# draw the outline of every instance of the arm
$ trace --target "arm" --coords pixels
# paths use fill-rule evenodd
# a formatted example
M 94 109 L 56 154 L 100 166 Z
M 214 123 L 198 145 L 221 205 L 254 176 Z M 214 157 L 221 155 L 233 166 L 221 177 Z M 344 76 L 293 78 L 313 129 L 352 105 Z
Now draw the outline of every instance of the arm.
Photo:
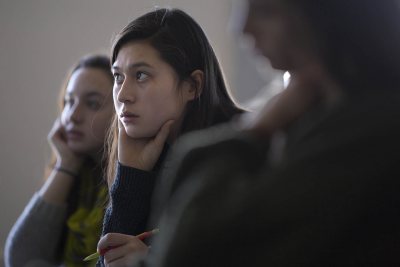
M 193 164 L 186 176 L 197 182 L 186 183 L 172 198 L 164 215 L 159 236 L 154 240 L 151 252 L 152 266 L 292 266 L 318 266 L 351 264 L 383 266 L 398 263 L 398 258 L 395 244 L 398 240 L 398 214 L 399 199 L 397 190 L 399 182 L 394 173 L 398 173 L 398 138 L 399 125 L 389 118 L 398 104 L 388 108 L 391 101 L 382 101 L 385 105 L 376 105 L 376 98 L 366 106 L 348 105 L 312 129 L 305 127 L 304 131 L 308 133 L 306 138 L 290 148 L 292 154 L 281 166 L 270 171 L 263 169 L 259 172 L 244 167 L 240 160 L 247 161 L 250 153 L 239 153 L 237 163 L 227 160 L 217 163 L 218 157 L 212 157 L 214 153 L 208 153 L 210 160 L 207 166 L 215 171 L 211 173 L 198 164 Z M 182 162 L 178 169 L 186 168 Z M 228 158 L 229 154 L 218 158 Z M 384 158 L 379 155 L 391 155 Z M 365 116 L 367 109 L 370 115 Z M 364 119 L 360 121 L 360 113 Z M 264 162 L 263 167 L 269 166 Z
M 313 79 L 309 80 L 305 77 L 294 76 L 290 85 L 286 90 L 266 105 L 254 120 L 245 124 L 243 130 L 257 139 L 248 147 L 230 142 L 221 142 L 216 146 L 208 146 L 204 150 L 190 151 L 173 166 L 174 173 L 168 176 L 169 180 L 180 180 L 185 182 L 175 192 L 169 200 L 160 222 L 160 233 L 153 242 L 153 246 L 149 260 L 149 266 L 212 266 L 237 266 L 245 266 L 248 259 L 241 257 L 240 246 L 239 242 L 246 237 L 247 224 L 250 230 L 247 240 L 252 240 L 253 244 L 257 239 L 257 231 L 251 229 L 252 223 L 251 219 L 246 220 L 247 210 L 240 210 L 247 201 L 255 201 L 252 206 L 257 206 L 261 204 L 255 197 L 255 192 L 259 191 L 257 185 L 257 168 L 266 167 L 266 155 L 270 138 L 277 132 L 286 128 L 319 100 L 319 94 L 315 88 Z M 254 248 L 249 242 L 248 247 Z M 264 153 L 259 154 L 260 148 Z
M 56 167 L 52 172 L 39 192 L 39 194 L 46 202 L 58 205 L 62 205 L 66 204 L 67 198 L 74 183 L 74 181 L 83 162 L 83 157 L 78 155 L 71 151 L 66 142 L 64 135 L 64 130 L 58 118 L 54 124 L 52 129 L 48 135 L 48 139 L 53 151 L 56 156 Z
M 118 149 L 118 160 L 117 173 L 110 189 L 110 204 L 106 210 L 103 225 L 102 236 L 112 233 L 118 233 L 128 235 L 137 235 L 147 230 L 146 228 L 150 210 L 150 206 L 157 173 L 151 170 L 157 169 L 165 153 L 165 143 L 170 131 L 173 121 L 166 121 L 154 138 L 150 138 L 136 139 L 128 136 L 121 122 L 119 120 Z M 100 258 L 96 266 L 104 266 L 103 257 Z M 129 258 L 130 253 L 135 253 L 135 249 L 123 253 Z
M 162 160 L 162 152 L 173 121 L 167 121 L 154 138 L 140 139 L 130 138 L 122 125 L 119 121 L 118 152 L 118 160 L 117 173 L 110 190 L 110 204 L 106 211 L 103 226 L 103 231 L 102 235 L 112 232 L 135 235 L 139 234 L 145 230 L 150 206 L 151 198 L 153 191 L 157 172 L 152 172 L 158 161 Z
M 260 145 L 252 146 L 250 142 L 234 139 L 224 141 L 191 150 L 181 161 L 178 167 L 173 176 L 168 178 L 177 179 L 182 182 L 174 191 L 167 204 L 159 223 L 160 233 L 154 239 L 148 260 L 149 266 L 230 266 L 209 261 L 209 256 L 223 252 L 227 249 L 226 244 L 235 244 L 237 241 L 234 235 L 224 240 L 220 239 L 220 233 L 225 233 L 224 228 L 235 227 L 237 220 L 243 216 L 230 206 L 240 208 L 242 198 L 246 193 L 246 188 L 255 183 L 254 179 L 251 174 L 258 171 L 257 168 L 265 157 L 265 150 L 269 149 Z
M 63 230 L 66 212 L 66 205 L 56 205 L 46 202 L 36 193 L 31 200 L 13 227 L 8 236 L 5 248 L 5 258 L 6 266 L 24 266 L 29 263 L 39 260 L 49 263 L 55 263 L 60 239 Z
M 77 173 L 83 161 L 81 157 L 72 152 L 67 145 L 64 135 L 64 130 L 58 118 L 48 136 L 49 142 L 56 157 L 56 166 L 68 171 L 53 170 L 43 186 L 34 196 L 26 207 L 11 231 L 7 240 L 6 253 L 6 258 L 10 266 L 21 266 L 29 261 L 33 259 L 38 259 L 51 262 L 55 260 L 60 239 L 65 222 L 67 206 L 67 199 L 76 178 L 74 174 Z

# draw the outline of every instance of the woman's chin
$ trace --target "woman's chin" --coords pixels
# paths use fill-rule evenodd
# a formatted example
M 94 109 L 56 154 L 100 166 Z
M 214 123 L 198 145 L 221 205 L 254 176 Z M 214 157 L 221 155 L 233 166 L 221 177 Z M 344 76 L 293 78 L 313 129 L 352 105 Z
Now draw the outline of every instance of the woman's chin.
M 157 130 L 139 131 L 136 129 L 127 129 L 127 131 L 126 131 L 128 136 L 134 139 L 152 138 L 155 136 L 156 136 Z
M 90 153 L 89 149 L 84 147 L 70 146 L 71 151 L 75 154 L 79 156 L 85 156 L 90 154 Z

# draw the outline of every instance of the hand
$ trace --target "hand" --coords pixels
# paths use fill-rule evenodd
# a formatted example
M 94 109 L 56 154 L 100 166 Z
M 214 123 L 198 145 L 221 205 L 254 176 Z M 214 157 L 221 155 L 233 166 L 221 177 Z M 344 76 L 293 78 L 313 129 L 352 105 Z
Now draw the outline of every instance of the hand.
M 77 172 L 82 164 L 84 159 L 84 157 L 73 152 L 68 146 L 67 141 L 65 137 L 65 132 L 59 118 L 54 122 L 54 123 L 52 128 L 48 135 L 48 141 L 52 149 L 56 156 L 57 160 L 57 166 L 64 168 L 73 172 Z
M 138 237 L 134 236 L 116 233 L 109 233 L 102 237 L 99 242 L 97 250 L 100 251 L 106 249 L 110 247 L 115 247 L 107 251 L 104 255 L 104 262 L 105 266 L 110 267 L 114 267 L 131 266 L 142 256 L 147 254 L 149 248 Z
M 65 135 L 64 129 L 60 122 L 60 119 L 57 119 L 48 135 L 48 141 L 57 159 L 56 165 L 75 174 L 78 173 L 80 167 L 84 160 L 83 156 L 78 155 L 69 148 Z M 53 170 L 39 192 L 40 196 L 47 202 L 59 205 L 63 205 L 67 204 L 67 200 L 75 180 L 73 176 L 54 170 Z
M 163 125 L 157 134 L 154 138 L 149 138 L 135 139 L 128 136 L 125 129 L 120 121 L 118 123 L 119 127 L 118 146 L 118 159 L 121 164 L 143 170 L 148 171 L 152 170 L 158 159 L 161 153 L 165 143 L 170 131 L 173 120 L 169 120 Z
M 321 86 L 324 77 L 322 69 L 316 65 L 311 65 L 301 71 L 301 72 L 292 73 L 290 83 L 286 89 L 268 101 L 264 107 L 252 117 L 243 118 L 248 121 L 241 122 L 244 129 L 260 137 L 267 138 L 271 136 L 277 131 L 284 130 L 294 121 L 302 115 L 319 100 L 320 100 L 322 95 Z

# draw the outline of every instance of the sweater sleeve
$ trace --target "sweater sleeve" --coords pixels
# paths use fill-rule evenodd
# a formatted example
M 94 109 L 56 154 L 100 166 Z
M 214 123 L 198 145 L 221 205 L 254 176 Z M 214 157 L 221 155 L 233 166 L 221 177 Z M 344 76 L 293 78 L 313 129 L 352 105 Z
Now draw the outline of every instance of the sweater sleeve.
M 156 173 L 141 170 L 125 166 L 119 163 L 118 162 L 116 178 L 110 190 L 110 204 L 106 211 L 103 226 L 103 231 L 102 235 L 109 233 L 120 233 L 132 235 L 136 235 L 145 231 L 150 209 L 150 205 L 156 177 Z
M 41 264 L 41 266 L 50 266 L 56 262 L 57 252 L 64 225 L 67 207 L 56 205 L 46 202 L 36 193 L 32 198 L 12 228 L 7 238 L 5 248 L 5 265 L 14 267 L 27 266 L 38 266 L 34 262 L 41 262 L 47 265 Z

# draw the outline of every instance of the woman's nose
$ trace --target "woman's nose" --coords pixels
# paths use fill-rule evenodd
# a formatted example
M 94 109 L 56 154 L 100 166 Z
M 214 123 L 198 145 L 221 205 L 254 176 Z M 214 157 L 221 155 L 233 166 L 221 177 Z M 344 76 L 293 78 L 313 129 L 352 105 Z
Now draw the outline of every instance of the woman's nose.
M 135 102 L 136 98 L 136 90 L 135 86 L 130 83 L 129 80 L 126 79 L 121 86 L 119 91 L 117 95 L 117 100 L 122 103 L 131 102 Z
M 70 121 L 74 122 L 75 123 L 79 123 L 83 122 L 84 118 L 83 111 L 81 105 L 81 104 L 76 103 L 72 108 L 71 106 L 69 117 Z

